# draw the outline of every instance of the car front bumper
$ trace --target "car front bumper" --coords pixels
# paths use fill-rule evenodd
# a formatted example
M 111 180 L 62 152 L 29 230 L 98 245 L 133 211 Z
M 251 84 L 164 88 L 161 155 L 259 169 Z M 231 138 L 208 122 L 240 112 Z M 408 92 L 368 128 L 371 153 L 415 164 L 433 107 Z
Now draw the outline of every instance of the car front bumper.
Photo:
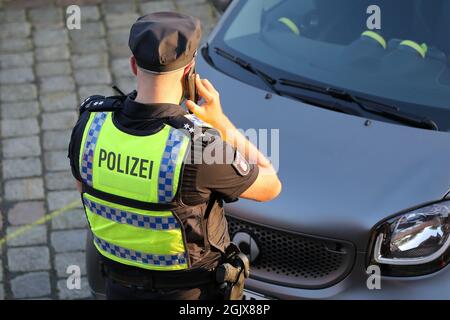
M 380 282 L 380 289 L 369 289 L 367 284 L 369 277 L 365 270 L 366 253 L 358 253 L 353 268 L 347 277 L 335 285 L 324 289 L 301 289 L 278 285 L 253 279 L 247 279 L 246 288 L 259 294 L 277 299 L 316 299 L 371 300 L 443 300 L 450 299 L 450 265 L 439 271 L 429 275 L 417 277 L 381 277 Z

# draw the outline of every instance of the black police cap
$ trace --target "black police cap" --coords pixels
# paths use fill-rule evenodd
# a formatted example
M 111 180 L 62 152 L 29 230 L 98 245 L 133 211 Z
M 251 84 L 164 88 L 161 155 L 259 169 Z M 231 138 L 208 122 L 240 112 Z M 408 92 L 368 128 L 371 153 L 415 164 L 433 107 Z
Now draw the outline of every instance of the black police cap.
M 174 71 L 182 68 L 188 65 L 194 58 L 201 39 L 201 24 L 198 18 L 178 13 L 170 12 L 157 12 L 140 17 L 131 28 L 129 40 L 129 46 L 136 60 L 139 67 L 150 72 L 162 73 Z

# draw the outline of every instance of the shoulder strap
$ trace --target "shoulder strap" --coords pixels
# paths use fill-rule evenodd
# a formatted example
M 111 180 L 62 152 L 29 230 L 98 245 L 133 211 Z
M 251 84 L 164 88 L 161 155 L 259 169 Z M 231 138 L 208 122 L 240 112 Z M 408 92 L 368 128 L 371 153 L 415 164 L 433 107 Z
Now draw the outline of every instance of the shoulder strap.
M 220 133 L 209 124 L 203 121 L 192 115 L 188 114 L 182 116 L 172 117 L 168 119 L 167 123 L 173 127 L 180 130 L 190 136 L 192 141 L 196 141 L 200 139 L 204 141 L 209 141 L 211 136 L 220 136 Z
M 199 118 L 192 114 L 186 114 L 184 117 L 188 119 L 196 125 L 203 128 L 214 128 L 211 125 L 199 119 Z
M 201 135 L 201 128 L 197 126 L 191 121 L 183 116 L 177 116 L 175 117 L 171 117 L 167 119 L 167 124 L 171 125 L 170 126 L 183 132 L 192 139 L 196 138 L 196 137 Z
M 113 112 L 119 110 L 122 106 L 123 102 L 132 94 L 134 94 L 134 92 L 129 95 L 125 95 L 111 96 L 107 97 L 99 95 L 95 95 L 91 96 L 84 100 L 80 107 L 80 115 L 86 111 L 91 112 Z

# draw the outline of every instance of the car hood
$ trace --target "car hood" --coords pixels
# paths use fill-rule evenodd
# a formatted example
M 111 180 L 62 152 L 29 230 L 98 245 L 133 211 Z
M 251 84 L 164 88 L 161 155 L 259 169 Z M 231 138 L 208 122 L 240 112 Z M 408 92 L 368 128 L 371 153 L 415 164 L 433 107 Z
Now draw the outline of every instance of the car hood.
M 260 203 L 244 200 L 227 205 L 227 213 L 245 220 L 283 230 L 334 238 L 353 242 L 361 252 L 366 250 L 371 229 L 380 221 L 403 210 L 428 202 L 442 199 L 450 187 L 450 134 L 419 129 L 373 120 L 369 126 L 365 125 L 366 119 L 317 108 L 301 102 L 274 95 L 271 99 L 266 99 L 267 92 L 241 82 L 222 73 L 210 66 L 200 56 L 197 66 L 199 73 L 210 80 L 220 92 L 223 110 L 239 129 L 279 129 L 279 175 L 284 188 L 278 198 L 268 203 Z

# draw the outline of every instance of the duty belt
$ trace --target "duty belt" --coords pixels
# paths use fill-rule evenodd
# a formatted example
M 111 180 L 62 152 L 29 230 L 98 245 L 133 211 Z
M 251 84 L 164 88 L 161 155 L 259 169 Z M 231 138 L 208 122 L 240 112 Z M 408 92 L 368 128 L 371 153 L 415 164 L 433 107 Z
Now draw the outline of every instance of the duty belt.
M 154 290 L 175 289 L 194 288 L 213 283 L 215 282 L 215 269 L 211 270 L 175 271 L 176 272 L 166 271 L 152 271 L 136 274 L 131 274 L 128 272 L 112 267 L 106 263 L 102 267 L 106 277 L 125 287 L 134 288 L 144 290 Z

